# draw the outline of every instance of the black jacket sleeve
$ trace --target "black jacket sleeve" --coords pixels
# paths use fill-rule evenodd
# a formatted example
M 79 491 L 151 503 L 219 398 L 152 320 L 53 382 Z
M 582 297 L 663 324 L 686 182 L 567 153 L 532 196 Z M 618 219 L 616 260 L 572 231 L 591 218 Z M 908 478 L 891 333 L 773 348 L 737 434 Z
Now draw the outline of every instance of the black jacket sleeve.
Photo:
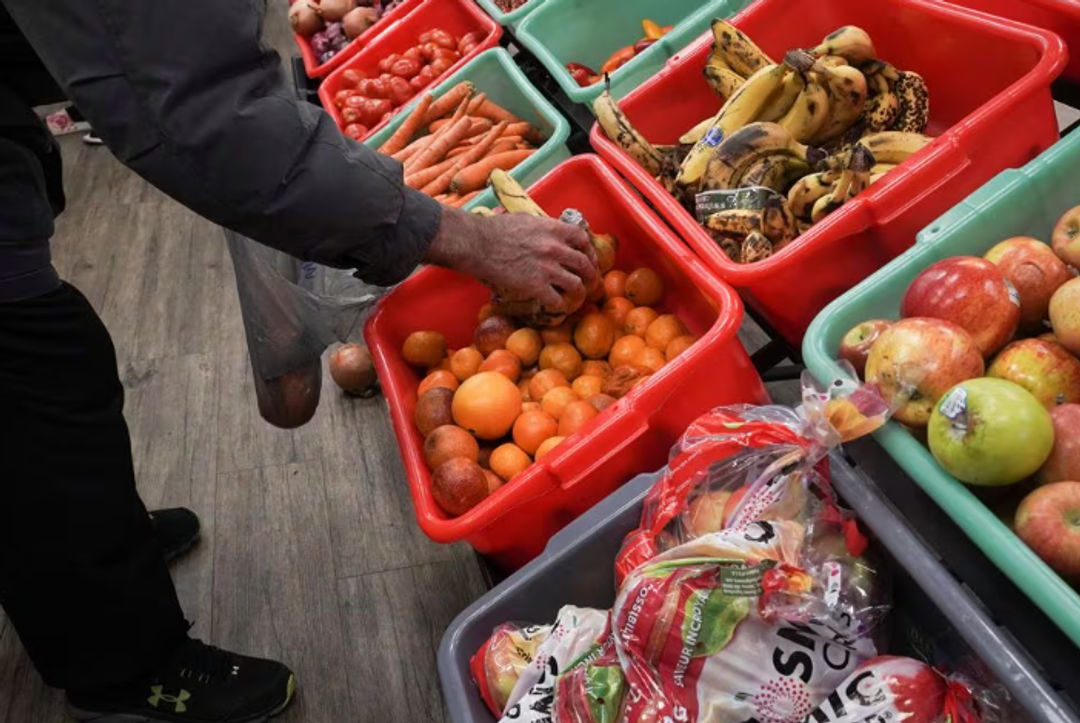
M 259 0 L 1 0 L 62 87 L 114 153 L 125 164 L 183 204 L 211 220 L 297 257 L 343 268 L 353 268 L 368 282 L 387 284 L 404 278 L 423 256 L 438 227 L 441 207 L 427 196 L 404 186 L 400 164 L 342 136 L 326 113 L 296 99 L 284 81 L 277 55 L 262 47 L 259 40 L 263 7 Z

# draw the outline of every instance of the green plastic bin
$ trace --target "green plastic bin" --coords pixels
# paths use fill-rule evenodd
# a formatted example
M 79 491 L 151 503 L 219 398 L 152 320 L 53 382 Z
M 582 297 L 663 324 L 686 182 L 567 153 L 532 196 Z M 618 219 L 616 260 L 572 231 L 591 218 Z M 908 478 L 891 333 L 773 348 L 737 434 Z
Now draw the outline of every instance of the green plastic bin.
M 599 72 L 600 67 L 615 50 L 635 42 L 642 37 L 641 20 L 650 18 L 662 26 L 674 25 L 673 30 L 637 56 L 611 74 L 612 94 L 620 99 L 659 70 L 667 61 L 708 29 L 713 18 L 732 17 L 754 0 L 663 0 L 543 0 L 542 4 L 521 23 L 516 32 L 516 38 L 541 61 L 568 97 L 574 102 L 588 104 L 603 91 L 603 83 L 585 87 L 577 84 L 565 68 L 567 62 L 582 63 Z
M 504 12 L 500 10 L 493 0 L 476 0 L 479 5 L 494 19 L 501 25 L 506 26 L 515 27 L 524 20 L 526 16 L 543 4 L 546 0 L 530 0 L 519 8 L 509 12 Z
M 481 53 L 432 91 L 437 98 L 461 81 L 469 80 L 492 101 L 537 127 L 547 139 L 534 154 L 510 171 L 510 175 L 526 187 L 538 180 L 554 167 L 571 155 L 566 143 L 569 132 L 569 123 L 540 93 L 528 80 L 503 48 L 494 48 Z M 365 140 L 365 144 L 377 150 L 401 124 L 420 100 L 417 96 L 383 128 Z M 488 188 L 462 207 L 466 210 L 478 205 L 493 207 L 496 203 L 494 195 Z
M 1020 170 L 1005 170 L 920 233 L 914 246 L 825 308 L 811 323 L 802 345 L 806 366 L 819 379 L 833 379 L 839 370 L 835 359 L 843 334 L 860 321 L 872 318 L 897 318 L 901 298 L 910 281 L 931 263 L 956 255 L 981 255 L 996 243 L 1014 235 L 1028 235 L 1045 241 L 1062 212 L 1080 203 L 1080 132 L 1063 139 Z M 1036 556 L 969 488 L 945 472 L 923 444 L 897 423 L 891 422 L 875 434 L 877 441 L 915 482 L 934 499 L 979 548 L 1059 626 L 1074 643 L 1080 646 L 1080 595 Z

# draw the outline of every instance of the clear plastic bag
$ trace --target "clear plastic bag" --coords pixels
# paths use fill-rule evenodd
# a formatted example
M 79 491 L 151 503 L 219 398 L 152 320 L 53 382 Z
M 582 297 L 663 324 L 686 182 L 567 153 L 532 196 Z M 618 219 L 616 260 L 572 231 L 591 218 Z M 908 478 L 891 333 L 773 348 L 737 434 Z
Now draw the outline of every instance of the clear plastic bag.
M 309 420 L 317 408 L 321 386 L 321 354 L 331 344 L 359 338 L 364 323 L 374 304 L 389 289 L 366 284 L 345 270 L 327 268 L 312 262 L 304 262 L 226 229 L 225 236 L 232 259 L 260 412 L 268 422 L 286 428 L 299 426 Z

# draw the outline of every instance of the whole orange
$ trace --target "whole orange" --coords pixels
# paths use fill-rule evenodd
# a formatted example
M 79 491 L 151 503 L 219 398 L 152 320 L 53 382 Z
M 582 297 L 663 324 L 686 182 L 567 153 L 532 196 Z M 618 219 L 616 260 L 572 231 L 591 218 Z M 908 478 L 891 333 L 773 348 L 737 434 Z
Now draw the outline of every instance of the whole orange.
M 489 355 L 479 367 L 479 371 L 494 371 L 502 374 L 514 382 L 517 382 L 521 373 L 521 364 L 517 356 L 505 349 L 501 349 L 491 352 Z
M 601 360 L 586 360 L 582 366 L 582 376 L 596 376 L 604 378 L 610 375 L 612 371 L 612 367 L 607 361 Z
M 618 339 L 613 345 L 608 359 L 611 367 L 615 368 L 628 365 L 633 363 L 633 359 L 636 354 L 646 347 L 644 339 L 639 336 L 631 334 Z
M 403 343 L 402 354 L 405 360 L 412 365 L 423 367 L 433 367 L 441 362 L 446 353 L 446 343 L 445 338 L 441 333 L 433 331 L 417 331 L 410 334 Z
M 634 304 L 630 300 L 623 297 L 615 297 L 607 300 L 604 305 L 603 309 L 603 313 L 609 317 L 613 322 L 616 328 L 620 330 L 624 330 L 627 315 L 635 308 Z
M 643 338 L 644 337 L 648 327 L 658 316 L 657 312 L 652 308 L 645 306 L 638 306 L 631 310 L 625 317 L 623 331 L 627 334 L 634 334 Z
M 666 362 L 664 354 L 662 351 L 653 347 L 646 346 L 636 352 L 631 362 L 634 365 L 645 367 L 655 372 L 660 370 Z
M 558 421 L 567 406 L 573 402 L 578 401 L 579 398 L 571 387 L 560 386 L 552 389 L 546 393 L 541 401 L 541 407 L 543 411 Z
M 606 356 L 615 340 L 615 327 L 611 319 L 603 313 L 595 312 L 583 317 L 578 323 L 574 331 L 574 343 L 583 356 L 592 359 L 599 359 Z
M 483 356 L 474 346 L 470 346 L 457 350 L 450 358 L 450 371 L 461 381 L 463 381 L 476 373 L 479 369 L 484 360 Z
M 528 467 L 533 462 L 528 454 L 514 443 L 505 443 L 496 448 L 492 453 L 489 462 L 492 471 L 505 481 L 508 481 Z
M 541 370 L 550 369 L 555 369 L 561 372 L 566 379 L 571 380 L 577 377 L 580 373 L 582 362 L 582 356 L 573 345 L 568 343 L 557 343 L 546 345 L 540 353 L 539 364 Z
M 665 314 L 659 316 L 648 325 L 645 335 L 646 343 L 650 346 L 663 351 L 672 340 L 686 333 L 686 329 L 678 317 L 672 314 Z
M 556 387 L 570 387 L 569 382 L 563 374 L 556 369 L 546 369 L 538 372 L 532 377 L 529 383 L 529 394 L 532 401 L 540 401 L 547 392 Z
M 522 328 L 513 332 L 506 341 L 506 349 L 514 354 L 520 360 L 522 367 L 529 367 L 537 362 L 543 343 L 540 333 L 531 328 Z
M 602 392 L 604 378 L 597 376 L 583 375 L 575 379 L 571 386 L 572 389 L 580 398 L 585 399 Z
M 637 269 L 630 273 L 626 280 L 625 287 L 625 296 L 639 306 L 652 306 L 660 302 L 663 296 L 663 282 L 655 271 L 645 267 Z
M 560 443 L 563 441 L 564 437 L 560 436 L 553 436 L 542 442 L 537 449 L 534 457 L 535 461 L 540 459 Z
M 696 339 L 693 335 L 685 334 L 675 338 L 669 342 L 664 351 L 665 355 L 665 359 L 669 362 L 687 349 L 695 343 Z
M 558 423 L 554 418 L 542 411 L 529 411 L 521 414 L 515 422 L 513 428 L 513 438 L 515 443 L 528 454 L 533 454 L 544 440 L 554 435 L 558 428 Z
M 418 397 L 422 396 L 428 391 L 433 388 L 440 387 L 444 387 L 453 391 L 457 389 L 459 385 L 457 377 L 451 372 L 447 370 L 437 370 L 432 372 L 420 382 L 417 391 Z
M 452 411 L 455 422 L 462 427 L 481 439 L 490 440 L 497 439 L 507 434 L 521 409 L 521 394 L 517 386 L 501 373 L 484 371 L 477 374 L 464 381 L 455 393 L 452 405 Z
M 609 299 L 613 298 L 624 297 L 626 289 L 627 273 L 620 270 L 612 270 L 603 276 L 603 285 L 605 294 Z
M 587 401 L 579 400 L 566 405 L 559 419 L 558 435 L 565 437 L 575 433 L 590 420 L 598 414 L 597 410 Z
M 545 328 L 540 330 L 541 337 L 544 344 L 570 343 L 572 336 L 572 321 L 566 320 L 556 326 Z

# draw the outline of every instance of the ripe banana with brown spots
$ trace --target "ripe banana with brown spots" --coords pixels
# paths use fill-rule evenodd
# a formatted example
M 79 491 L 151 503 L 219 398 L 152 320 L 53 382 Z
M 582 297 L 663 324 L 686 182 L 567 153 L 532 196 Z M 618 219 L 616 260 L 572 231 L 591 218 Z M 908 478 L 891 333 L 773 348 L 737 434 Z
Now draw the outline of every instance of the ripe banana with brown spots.
M 853 25 L 848 25 L 839 28 L 825 37 L 822 42 L 811 51 L 814 55 L 821 56 L 829 55 L 842 57 L 850 64 L 857 65 L 875 58 L 876 54 L 872 41 L 868 33 L 863 29 Z
M 599 124 L 609 138 L 625 151 L 646 170 L 653 176 L 659 175 L 664 167 L 665 157 L 635 129 L 626 116 L 618 106 L 607 88 L 594 100 L 592 107 Z
M 899 110 L 891 129 L 898 131 L 916 133 L 923 133 L 927 127 L 929 116 L 929 93 L 925 80 L 918 73 L 903 71 L 896 82 L 894 88 L 899 101 Z
M 723 140 L 714 150 L 702 178 L 702 188 L 707 189 L 729 189 L 737 187 L 738 180 L 753 162 L 765 156 L 778 155 L 792 156 L 810 165 L 811 149 L 793 139 L 789 133 L 775 123 L 755 122 L 741 128 Z
M 715 46 L 721 55 L 727 66 L 747 79 L 762 68 L 771 65 L 774 61 L 740 30 L 723 19 L 714 19 L 711 25 Z
M 856 145 L 851 154 L 851 160 L 848 167 L 840 173 L 832 191 L 818 199 L 815 203 L 811 212 L 811 222 L 816 223 L 848 201 L 869 185 L 870 173 L 875 161 L 874 156 L 863 145 Z
M 818 133 L 812 139 L 811 143 L 821 143 L 841 135 L 855 123 L 862 113 L 866 102 L 867 92 L 867 85 L 865 77 L 860 70 L 852 66 L 829 67 L 817 62 L 813 66 L 815 72 L 820 73 L 829 96 L 829 114 Z
M 787 195 L 790 209 L 797 218 L 803 220 L 809 220 L 813 206 L 819 199 L 832 191 L 839 175 L 838 171 L 824 171 L 806 175 L 794 183 Z

